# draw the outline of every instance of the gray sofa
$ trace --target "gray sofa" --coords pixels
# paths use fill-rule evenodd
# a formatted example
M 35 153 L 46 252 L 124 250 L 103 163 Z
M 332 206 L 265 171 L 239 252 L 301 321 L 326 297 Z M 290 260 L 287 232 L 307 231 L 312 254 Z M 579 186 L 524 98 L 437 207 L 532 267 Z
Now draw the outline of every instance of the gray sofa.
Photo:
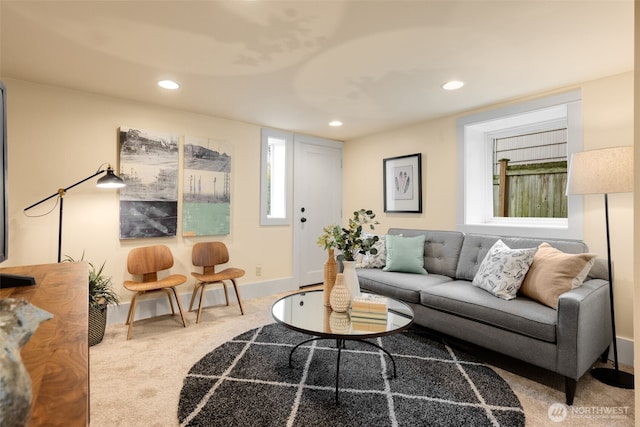
M 561 294 L 557 310 L 520 295 L 512 300 L 503 300 L 471 283 L 483 259 L 493 244 L 500 239 L 512 249 L 536 247 L 544 241 L 565 253 L 584 253 L 589 248 L 581 241 L 506 237 L 455 232 L 405 229 L 390 229 L 387 233 L 408 237 L 425 235 L 424 265 L 428 275 L 384 271 L 378 268 L 358 268 L 357 272 L 361 289 L 392 297 L 408 303 L 415 311 L 415 323 L 450 336 L 502 353 L 560 374 L 565 377 L 566 404 L 572 405 L 578 379 L 600 358 L 606 358 L 612 338 L 606 264 L 598 258 L 582 286 Z

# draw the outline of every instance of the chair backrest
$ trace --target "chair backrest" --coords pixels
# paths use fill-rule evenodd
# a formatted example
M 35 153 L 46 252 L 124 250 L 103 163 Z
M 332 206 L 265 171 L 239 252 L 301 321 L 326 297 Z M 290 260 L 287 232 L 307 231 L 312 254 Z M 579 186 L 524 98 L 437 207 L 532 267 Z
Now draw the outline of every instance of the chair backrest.
M 133 275 L 143 275 L 143 281 L 157 280 L 155 274 L 159 271 L 168 269 L 172 267 L 174 263 L 174 259 L 170 250 L 166 245 L 155 245 L 153 246 L 141 247 L 132 249 L 128 254 L 127 265 L 128 272 Z
M 225 244 L 221 242 L 202 242 L 194 244 L 192 251 L 192 262 L 194 266 L 208 267 L 212 267 L 216 265 L 227 263 L 229 260 L 229 256 L 227 248 Z

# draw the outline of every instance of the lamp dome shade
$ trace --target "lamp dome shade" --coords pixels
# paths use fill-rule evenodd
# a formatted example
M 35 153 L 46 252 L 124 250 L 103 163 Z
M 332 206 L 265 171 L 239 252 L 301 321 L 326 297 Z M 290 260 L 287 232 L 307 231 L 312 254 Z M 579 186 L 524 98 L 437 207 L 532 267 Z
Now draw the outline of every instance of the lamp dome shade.
M 102 188 L 121 188 L 126 186 L 122 178 L 118 177 L 114 172 L 112 168 L 109 166 L 106 171 L 107 173 L 106 175 L 98 179 L 96 186 Z

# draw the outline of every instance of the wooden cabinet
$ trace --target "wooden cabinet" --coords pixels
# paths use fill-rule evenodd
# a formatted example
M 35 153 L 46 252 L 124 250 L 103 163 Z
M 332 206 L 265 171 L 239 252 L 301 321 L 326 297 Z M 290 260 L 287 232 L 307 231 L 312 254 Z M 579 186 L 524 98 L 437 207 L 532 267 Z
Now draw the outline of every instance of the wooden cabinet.
M 53 314 L 53 319 L 43 322 L 21 352 L 24 364 L 31 377 L 33 399 L 30 426 L 85 426 L 89 424 L 89 361 L 88 328 L 88 263 L 80 262 L 0 268 L 0 273 L 34 276 L 37 285 L 24 287 L 0 289 L 0 298 L 14 298 L 27 300 L 32 304 Z

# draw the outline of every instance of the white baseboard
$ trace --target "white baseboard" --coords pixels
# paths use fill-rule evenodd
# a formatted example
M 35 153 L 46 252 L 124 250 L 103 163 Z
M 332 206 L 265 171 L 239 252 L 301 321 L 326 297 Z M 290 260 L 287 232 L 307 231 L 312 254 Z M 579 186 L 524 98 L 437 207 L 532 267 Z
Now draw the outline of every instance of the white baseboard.
M 634 365 L 634 341 L 627 339 L 618 337 L 617 342 L 618 360 L 619 364 L 625 365 L 633 367 Z M 608 358 L 612 361 L 614 360 L 613 347 L 611 345 Z
M 244 284 L 240 286 L 240 291 L 243 301 L 284 292 L 293 291 L 298 289 L 294 283 L 293 278 L 289 277 L 270 281 L 258 282 L 250 284 Z M 136 306 L 135 320 L 143 319 L 172 313 L 168 298 L 158 294 L 156 294 L 151 297 L 146 299 L 142 297 L 138 299 Z M 116 306 L 109 306 L 107 316 L 107 324 L 125 323 L 130 305 L 130 301 Z M 204 299 L 204 307 L 219 304 L 225 304 L 224 291 L 222 285 L 213 285 L 207 287 Z M 186 287 L 187 292 L 179 292 L 180 300 L 184 310 L 188 310 L 193 288 L 192 286 Z M 230 303 L 238 301 L 237 300 L 232 284 L 227 283 Z

